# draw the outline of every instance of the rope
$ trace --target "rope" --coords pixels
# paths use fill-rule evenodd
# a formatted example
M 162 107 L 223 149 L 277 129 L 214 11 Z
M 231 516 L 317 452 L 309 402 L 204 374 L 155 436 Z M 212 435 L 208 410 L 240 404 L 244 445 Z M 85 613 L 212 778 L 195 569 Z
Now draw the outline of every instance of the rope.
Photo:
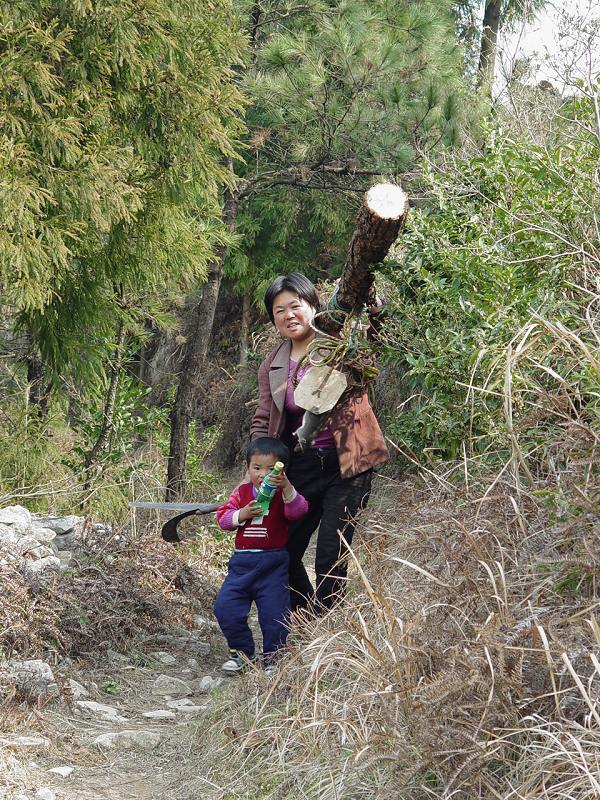
M 313 325 L 317 334 L 308 346 L 307 353 L 298 360 L 292 379 L 295 388 L 298 382 L 297 377 L 298 371 L 305 365 L 331 367 L 321 385 L 325 384 L 332 370 L 344 367 L 349 381 L 348 386 L 338 403 L 343 402 L 351 394 L 363 392 L 378 375 L 374 350 L 367 338 L 367 332 L 369 325 L 368 316 L 364 311 L 356 315 L 340 308 L 336 301 L 338 313 L 343 313 L 345 317 L 339 336 L 335 336 L 319 331 L 314 324 L 319 316 L 331 312 L 331 301 L 327 310 L 315 314 Z M 335 291 L 332 299 L 336 296 Z

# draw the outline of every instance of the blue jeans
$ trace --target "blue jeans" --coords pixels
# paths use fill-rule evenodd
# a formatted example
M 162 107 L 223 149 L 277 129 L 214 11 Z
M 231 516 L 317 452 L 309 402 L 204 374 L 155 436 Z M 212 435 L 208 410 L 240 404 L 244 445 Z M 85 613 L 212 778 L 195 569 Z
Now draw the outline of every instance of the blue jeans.
M 256 603 L 263 640 L 263 651 L 265 663 L 269 662 L 276 651 L 285 645 L 287 639 L 290 608 L 289 587 L 289 557 L 286 549 L 274 549 L 257 552 L 239 550 L 234 553 L 229 562 L 227 575 L 215 601 L 214 610 L 217 620 L 230 648 L 242 652 L 249 658 L 254 657 L 255 647 L 251 630 L 248 624 L 248 616 L 252 602 Z

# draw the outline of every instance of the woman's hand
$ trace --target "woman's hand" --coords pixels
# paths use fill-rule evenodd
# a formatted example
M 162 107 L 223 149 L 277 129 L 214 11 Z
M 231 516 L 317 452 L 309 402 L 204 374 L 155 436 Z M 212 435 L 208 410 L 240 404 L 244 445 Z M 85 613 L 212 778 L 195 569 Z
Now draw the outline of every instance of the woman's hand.
M 252 501 L 244 507 L 239 510 L 238 515 L 238 522 L 244 522 L 250 519 L 264 515 L 263 509 L 261 505 L 255 501 Z

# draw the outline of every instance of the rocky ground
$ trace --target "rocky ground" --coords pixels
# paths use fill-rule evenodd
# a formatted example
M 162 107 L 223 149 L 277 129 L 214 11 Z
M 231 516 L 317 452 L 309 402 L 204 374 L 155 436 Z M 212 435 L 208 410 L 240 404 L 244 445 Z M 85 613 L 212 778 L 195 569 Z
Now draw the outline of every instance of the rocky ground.
M 203 570 L 190 560 L 190 552 L 162 543 L 156 531 L 138 552 L 143 551 L 132 575 L 139 581 L 128 588 L 127 549 L 114 561 L 107 559 L 105 543 L 115 536 L 108 526 L 90 526 L 81 517 L 35 518 L 21 506 L 0 510 L 0 585 L 5 589 L 0 606 L 0 798 L 8 800 L 192 800 L 184 766 L 203 748 L 203 732 L 215 724 L 226 726 L 228 721 L 215 718 L 214 704 L 240 679 L 223 674 L 221 666 L 227 655 L 226 644 L 210 611 L 210 592 L 199 598 L 197 585 L 185 583 L 173 596 L 167 593 L 192 564 L 197 574 Z M 75 657 L 48 650 L 49 633 L 34 620 L 62 604 L 81 602 L 78 613 L 92 618 L 94 605 L 98 606 L 94 632 L 101 631 L 105 641 L 99 648 L 93 641 L 86 654 Z M 149 599 L 168 613 L 155 632 L 143 623 L 144 601 Z M 141 601 L 140 611 L 126 605 L 104 606 L 111 590 Z M 124 611 L 132 616 L 121 619 L 128 635 L 120 639 L 113 623 L 107 626 L 100 618 Z M 16 656 L 7 641 L 31 651 L 42 640 L 44 657 Z M 269 680 L 258 667 L 246 679 L 268 688 Z M 71 597 L 68 593 L 91 568 L 93 579 Z M 16 607 L 21 587 L 28 587 L 19 616 Z M 140 585 L 155 576 L 157 580 L 140 596 Z M 255 615 L 250 619 L 260 641 Z M 10 627 L 19 628 L 19 636 L 11 636 Z M 185 615 L 187 628 L 176 624 Z
M 9 719 L 5 716 L 0 745 L 10 768 L 5 774 L 8 784 L 0 788 L 0 796 L 13 800 L 92 800 L 155 799 L 178 796 L 180 765 L 191 748 L 198 746 L 203 722 L 209 715 L 214 692 L 226 691 L 227 686 L 220 669 L 224 654 L 221 640 L 208 621 L 196 632 L 186 632 L 158 641 L 140 641 L 127 655 L 109 651 L 97 664 L 72 663 L 68 658 L 54 667 L 42 666 L 44 662 L 14 663 L 13 669 L 21 668 L 21 681 L 27 672 L 36 679 L 40 699 L 36 706 L 27 710 L 14 704 Z
M 72 658 L 58 651 L 40 658 L 17 657 L 0 643 L 0 797 L 9 800 L 146 800 L 186 796 L 181 766 L 192 749 L 201 746 L 202 728 L 207 723 L 215 694 L 226 691 L 229 679 L 219 669 L 226 657 L 226 646 L 208 607 L 203 616 L 194 613 L 190 628 L 177 627 L 177 611 L 168 627 L 161 623 L 158 632 L 135 627 L 135 616 L 122 621 L 137 632 L 118 653 L 106 642 L 100 647 L 91 647 L 87 656 Z M 20 506 L 0 510 L 0 585 L 4 590 L 1 600 L 0 633 L 5 642 L 11 640 L 11 626 L 16 627 L 15 601 L 19 587 L 30 586 L 22 604 L 23 618 L 18 620 L 21 639 L 12 642 L 22 645 L 25 629 L 35 630 L 35 616 L 44 612 L 48 598 L 58 608 L 56 585 L 74 586 L 78 575 L 79 553 L 85 538 L 85 521 L 78 517 L 36 519 Z M 101 589 L 102 574 L 112 563 L 100 563 L 99 556 L 92 563 L 98 565 L 97 588 Z M 91 536 L 110 538 L 112 531 L 95 526 Z M 148 576 L 161 571 L 150 559 L 145 565 Z M 90 570 L 90 555 L 99 552 L 87 550 L 86 570 Z M 159 575 L 165 585 L 171 582 L 171 575 Z M 165 546 L 166 558 L 172 558 L 173 547 Z M 189 613 L 196 601 L 191 587 Z M 116 572 L 104 576 L 114 583 Z M 163 601 L 154 587 L 155 602 Z M 160 539 L 152 546 L 161 549 Z M 80 612 L 90 615 L 89 607 Z

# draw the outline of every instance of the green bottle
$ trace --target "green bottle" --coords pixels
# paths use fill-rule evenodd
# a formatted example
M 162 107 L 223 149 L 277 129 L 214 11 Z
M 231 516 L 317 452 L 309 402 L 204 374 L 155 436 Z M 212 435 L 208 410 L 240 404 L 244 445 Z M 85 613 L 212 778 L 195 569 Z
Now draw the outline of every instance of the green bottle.
M 275 494 L 277 488 L 271 481 L 272 478 L 277 476 L 284 470 L 284 463 L 279 461 L 274 464 L 273 469 L 264 477 L 258 489 L 255 502 L 259 504 L 263 510 L 263 514 L 267 514 L 269 509 L 270 502 Z

